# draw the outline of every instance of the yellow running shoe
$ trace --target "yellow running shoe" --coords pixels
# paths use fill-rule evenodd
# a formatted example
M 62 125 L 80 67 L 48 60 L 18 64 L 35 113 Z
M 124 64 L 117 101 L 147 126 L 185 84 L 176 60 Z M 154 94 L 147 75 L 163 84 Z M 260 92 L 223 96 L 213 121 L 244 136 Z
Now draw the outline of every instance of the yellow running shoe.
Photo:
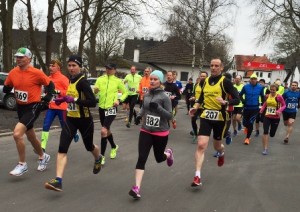
M 110 157 L 111 159 L 115 159 L 117 155 L 117 152 L 119 147 L 120 146 L 116 145 L 116 148 L 112 148 L 110 153 Z

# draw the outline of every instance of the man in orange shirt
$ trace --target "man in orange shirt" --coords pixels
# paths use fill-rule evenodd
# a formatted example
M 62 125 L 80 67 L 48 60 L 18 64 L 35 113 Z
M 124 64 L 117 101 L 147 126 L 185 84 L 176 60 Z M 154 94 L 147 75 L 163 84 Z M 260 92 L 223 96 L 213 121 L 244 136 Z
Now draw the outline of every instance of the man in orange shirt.
M 150 75 L 152 71 L 153 70 L 149 67 L 145 67 L 147 68 L 144 71 L 144 75 L 141 80 L 140 82 L 139 89 L 140 106 L 141 109 L 142 106 L 143 98 L 145 93 L 148 93 L 150 85 Z
M 17 102 L 17 112 L 19 120 L 15 127 L 13 134 L 19 156 L 19 162 L 15 168 L 10 173 L 9 175 L 20 176 L 28 171 L 27 163 L 25 161 L 25 149 L 24 134 L 26 134 L 27 138 L 31 143 L 34 149 L 39 156 L 39 164 L 37 170 L 40 171 L 44 171 L 50 159 L 50 155 L 44 153 L 41 147 L 40 142 L 37 138 L 33 127 L 34 123 L 44 106 L 48 104 L 51 99 L 54 92 L 54 84 L 44 72 L 35 68 L 30 64 L 32 55 L 29 49 L 25 48 L 19 48 L 16 54 L 15 54 L 17 66 L 11 70 L 4 84 L 3 91 L 5 93 L 9 93 L 14 88 L 15 95 Z M 41 100 L 41 93 L 43 84 L 48 92 Z

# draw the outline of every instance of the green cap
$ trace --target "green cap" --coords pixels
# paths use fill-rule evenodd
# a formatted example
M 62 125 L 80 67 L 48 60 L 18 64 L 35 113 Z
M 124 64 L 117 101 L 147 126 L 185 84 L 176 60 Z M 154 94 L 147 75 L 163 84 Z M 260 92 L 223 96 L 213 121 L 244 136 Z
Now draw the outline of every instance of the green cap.
M 26 56 L 26 57 L 30 58 L 32 57 L 32 53 L 31 52 L 28 48 L 22 47 L 18 49 L 16 55 L 15 53 L 15 57 L 22 57 Z

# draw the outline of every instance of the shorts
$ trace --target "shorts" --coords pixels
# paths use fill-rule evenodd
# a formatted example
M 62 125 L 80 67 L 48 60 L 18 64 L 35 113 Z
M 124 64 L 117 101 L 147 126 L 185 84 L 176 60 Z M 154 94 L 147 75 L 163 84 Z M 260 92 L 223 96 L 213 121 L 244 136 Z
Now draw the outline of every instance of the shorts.
M 18 104 L 17 109 L 17 111 L 19 122 L 25 125 L 27 129 L 27 131 L 33 128 L 34 123 L 37 118 L 39 117 L 41 110 L 41 105 L 38 103 L 33 103 L 26 105 L 22 105 Z
M 105 127 L 108 131 L 110 128 L 110 127 L 116 116 L 117 115 L 113 115 L 105 116 L 105 109 L 99 108 L 99 114 L 100 122 L 102 126 L 103 127 Z M 117 108 L 116 109 L 117 111 Z
M 209 120 L 202 118 L 200 118 L 200 127 L 198 135 L 209 136 L 210 136 L 212 129 L 213 131 L 213 138 L 216 140 L 222 140 L 226 132 L 226 129 L 227 125 L 226 121 L 215 121 Z
M 296 119 L 296 115 L 297 113 L 296 112 L 292 113 L 288 113 L 283 111 L 282 113 L 283 117 L 284 122 L 285 121 L 288 121 L 288 119 Z
M 134 104 L 135 105 L 136 104 L 138 99 L 138 95 L 128 95 L 126 99 L 125 99 L 123 103 L 128 104 L 129 103 L 130 104 Z
M 243 107 L 234 107 L 233 114 L 233 115 L 238 114 L 242 114 L 243 112 Z

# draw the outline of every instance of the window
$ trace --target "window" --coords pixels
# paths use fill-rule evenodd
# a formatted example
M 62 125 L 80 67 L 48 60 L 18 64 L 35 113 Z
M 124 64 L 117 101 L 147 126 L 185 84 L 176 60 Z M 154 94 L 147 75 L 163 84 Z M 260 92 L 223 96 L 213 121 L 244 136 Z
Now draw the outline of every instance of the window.
M 261 73 L 260 71 L 260 77 L 264 76 L 263 75 L 262 71 Z
M 259 72 L 256 72 L 256 75 L 259 76 Z
M 268 78 L 271 78 L 271 73 L 268 73 Z
M 181 81 L 188 81 L 188 74 L 190 73 L 186 72 L 181 72 L 180 82 Z

